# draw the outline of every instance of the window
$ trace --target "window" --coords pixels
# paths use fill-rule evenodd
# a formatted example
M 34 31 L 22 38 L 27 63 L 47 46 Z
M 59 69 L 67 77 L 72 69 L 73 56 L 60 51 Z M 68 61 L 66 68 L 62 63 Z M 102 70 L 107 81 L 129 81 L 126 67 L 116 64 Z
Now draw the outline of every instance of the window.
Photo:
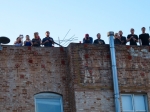
M 121 96 L 122 104 L 122 108 L 123 112 L 148 112 L 147 99 L 146 95 L 142 94 L 122 94 Z
M 35 112 L 63 112 L 63 111 L 62 96 L 58 94 L 52 93 L 39 93 L 41 94 L 37 94 L 34 96 L 35 100 Z

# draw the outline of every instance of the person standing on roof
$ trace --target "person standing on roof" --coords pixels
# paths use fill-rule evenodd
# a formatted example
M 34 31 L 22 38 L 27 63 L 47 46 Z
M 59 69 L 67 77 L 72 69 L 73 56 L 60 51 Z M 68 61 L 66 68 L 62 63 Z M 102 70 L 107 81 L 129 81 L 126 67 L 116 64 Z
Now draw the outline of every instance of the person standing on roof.
M 101 34 L 99 33 L 97 34 L 97 38 L 98 39 L 94 40 L 94 44 L 105 44 L 104 40 L 101 39 Z
M 88 43 L 92 44 L 93 42 L 93 38 L 88 36 L 90 35 L 89 34 L 85 34 L 85 37 L 83 39 L 83 43 Z
M 32 46 L 36 47 L 40 47 L 41 43 L 41 38 L 40 40 L 39 33 L 37 32 L 34 33 L 34 38 L 32 40 Z
M 52 37 L 50 37 L 50 32 L 48 31 L 46 31 L 45 35 L 46 33 L 46 37 L 44 39 L 43 37 L 42 44 L 46 47 L 53 47 L 51 46 L 55 43 L 54 42 Z
M 142 34 L 139 35 L 139 42 L 141 46 L 144 45 L 150 46 L 149 45 L 150 37 L 148 33 L 145 33 L 146 29 L 147 28 L 143 27 L 140 29 L 142 30 Z
M 22 46 L 23 44 L 23 43 L 20 37 L 17 37 L 16 41 L 14 43 L 15 46 Z
M 132 33 L 128 35 L 127 38 L 127 42 L 130 42 L 130 45 L 137 45 L 138 40 L 138 36 L 135 34 L 134 33 L 134 29 L 132 27 L 130 31 Z
M 123 36 L 123 33 L 120 29 L 119 33 L 119 37 L 121 41 L 121 45 L 126 45 L 126 37 Z
M 32 45 L 32 41 L 30 39 L 29 35 L 26 35 L 26 40 L 24 42 L 24 46 L 31 46 Z

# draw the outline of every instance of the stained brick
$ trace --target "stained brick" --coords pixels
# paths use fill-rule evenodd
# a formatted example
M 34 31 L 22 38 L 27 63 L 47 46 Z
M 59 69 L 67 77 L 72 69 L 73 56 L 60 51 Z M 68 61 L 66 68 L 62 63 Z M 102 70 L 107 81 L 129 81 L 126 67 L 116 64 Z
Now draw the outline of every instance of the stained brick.
M 63 102 L 64 112 L 115 112 L 114 97 L 113 85 L 111 65 L 111 58 L 109 47 L 108 45 L 101 45 L 79 44 L 71 44 L 66 48 L 46 48 L 26 47 L 4 46 L 2 47 L 4 48 L 0 53 L 1 58 L 0 61 L 0 111 L 4 112 L 8 111 L 13 112 L 34 112 L 35 110 L 34 95 L 38 93 L 47 91 L 51 92 L 55 92 L 63 95 Z M 148 101 L 150 98 L 150 65 L 149 67 L 150 60 L 150 56 L 149 47 L 125 46 L 116 46 L 116 57 L 118 74 L 118 78 L 120 93 L 147 93 L 148 97 Z

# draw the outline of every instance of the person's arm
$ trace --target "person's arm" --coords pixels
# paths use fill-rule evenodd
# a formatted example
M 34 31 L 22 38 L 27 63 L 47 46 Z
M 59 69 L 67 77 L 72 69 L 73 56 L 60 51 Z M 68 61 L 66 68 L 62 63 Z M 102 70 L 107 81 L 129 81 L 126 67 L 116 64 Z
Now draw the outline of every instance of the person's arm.
M 54 41 L 52 37 L 49 37 L 49 43 L 50 41 L 53 45 L 54 43 Z
M 133 38 L 134 41 L 139 42 L 138 36 L 136 34 L 135 38 Z
M 103 39 L 103 44 L 105 44 L 105 41 Z
M 21 41 L 20 45 L 22 46 L 23 45 L 23 41 Z
M 128 42 L 132 39 L 131 38 L 128 34 L 126 42 Z
M 105 44 L 105 42 L 106 41 L 102 40 L 103 44 Z
M 148 39 L 150 43 L 150 35 L 148 33 L 148 35 L 149 39 Z
M 123 41 L 122 44 L 125 45 L 126 45 L 126 37 L 123 37 Z
M 33 38 L 31 42 L 32 46 L 34 46 L 34 42 Z
M 40 38 L 39 41 L 39 47 L 42 43 L 41 39 Z
M 91 36 L 90 38 L 90 42 L 92 45 L 93 41 L 93 38 Z
M 117 44 L 116 37 L 114 40 L 114 44 Z
M 83 38 L 83 43 L 85 43 L 85 38 Z
M 93 44 L 97 44 L 96 40 L 95 39 Z
M 16 44 L 18 42 L 16 41 L 13 43 Z
M 24 43 L 24 47 L 26 43 L 26 42 L 25 40 Z
M 50 41 L 43 39 L 42 42 L 43 45 L 48 42 Z
M 142 45 L 141 36 L 139 34 L 139 43 L 141 47 Z
M 54 42 L 53 38 L 51 38 L 52 40 L 52 44 L 54 44 Z

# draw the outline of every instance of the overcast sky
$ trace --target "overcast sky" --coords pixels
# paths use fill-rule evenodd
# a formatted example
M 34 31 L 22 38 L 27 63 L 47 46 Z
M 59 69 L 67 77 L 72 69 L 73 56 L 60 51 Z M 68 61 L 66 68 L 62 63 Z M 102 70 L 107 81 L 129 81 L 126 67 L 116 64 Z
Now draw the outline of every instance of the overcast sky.
M 67 40 L 74 35 L 79 39 L 72 42 L 77 42 L 82 41 L 83 37 L 87 33 L 96 40 L 96 34 L 101 33 L 103 39 L 107 44 L 109 43 L 107 35 L 107 32 L 111 30 L 112 31 L 117 32 L 121 29 L 126 37 L 130 32 L 130 28 L 134 28 L 137 35 L 141 34 L 141 27 L 145 26 L 147 28 L 147 32 L 149 33 L 150 19 L 150 0 L 0 0 L 0 36 L 8 36 L 11 40 L 10 44 L 12 45 L 16 39 L 20 34 L 26 35 L 30 35 L 31 40 L 34 32 L 39 32 L 40 37 L 43 38 L 45 37 L 45 31 L 50 31 L 52 36 L 55 41 L 58 40 L 58 37 L 62 40 L 68 31 L 70 29 L 71 29 L 66 38 Z

